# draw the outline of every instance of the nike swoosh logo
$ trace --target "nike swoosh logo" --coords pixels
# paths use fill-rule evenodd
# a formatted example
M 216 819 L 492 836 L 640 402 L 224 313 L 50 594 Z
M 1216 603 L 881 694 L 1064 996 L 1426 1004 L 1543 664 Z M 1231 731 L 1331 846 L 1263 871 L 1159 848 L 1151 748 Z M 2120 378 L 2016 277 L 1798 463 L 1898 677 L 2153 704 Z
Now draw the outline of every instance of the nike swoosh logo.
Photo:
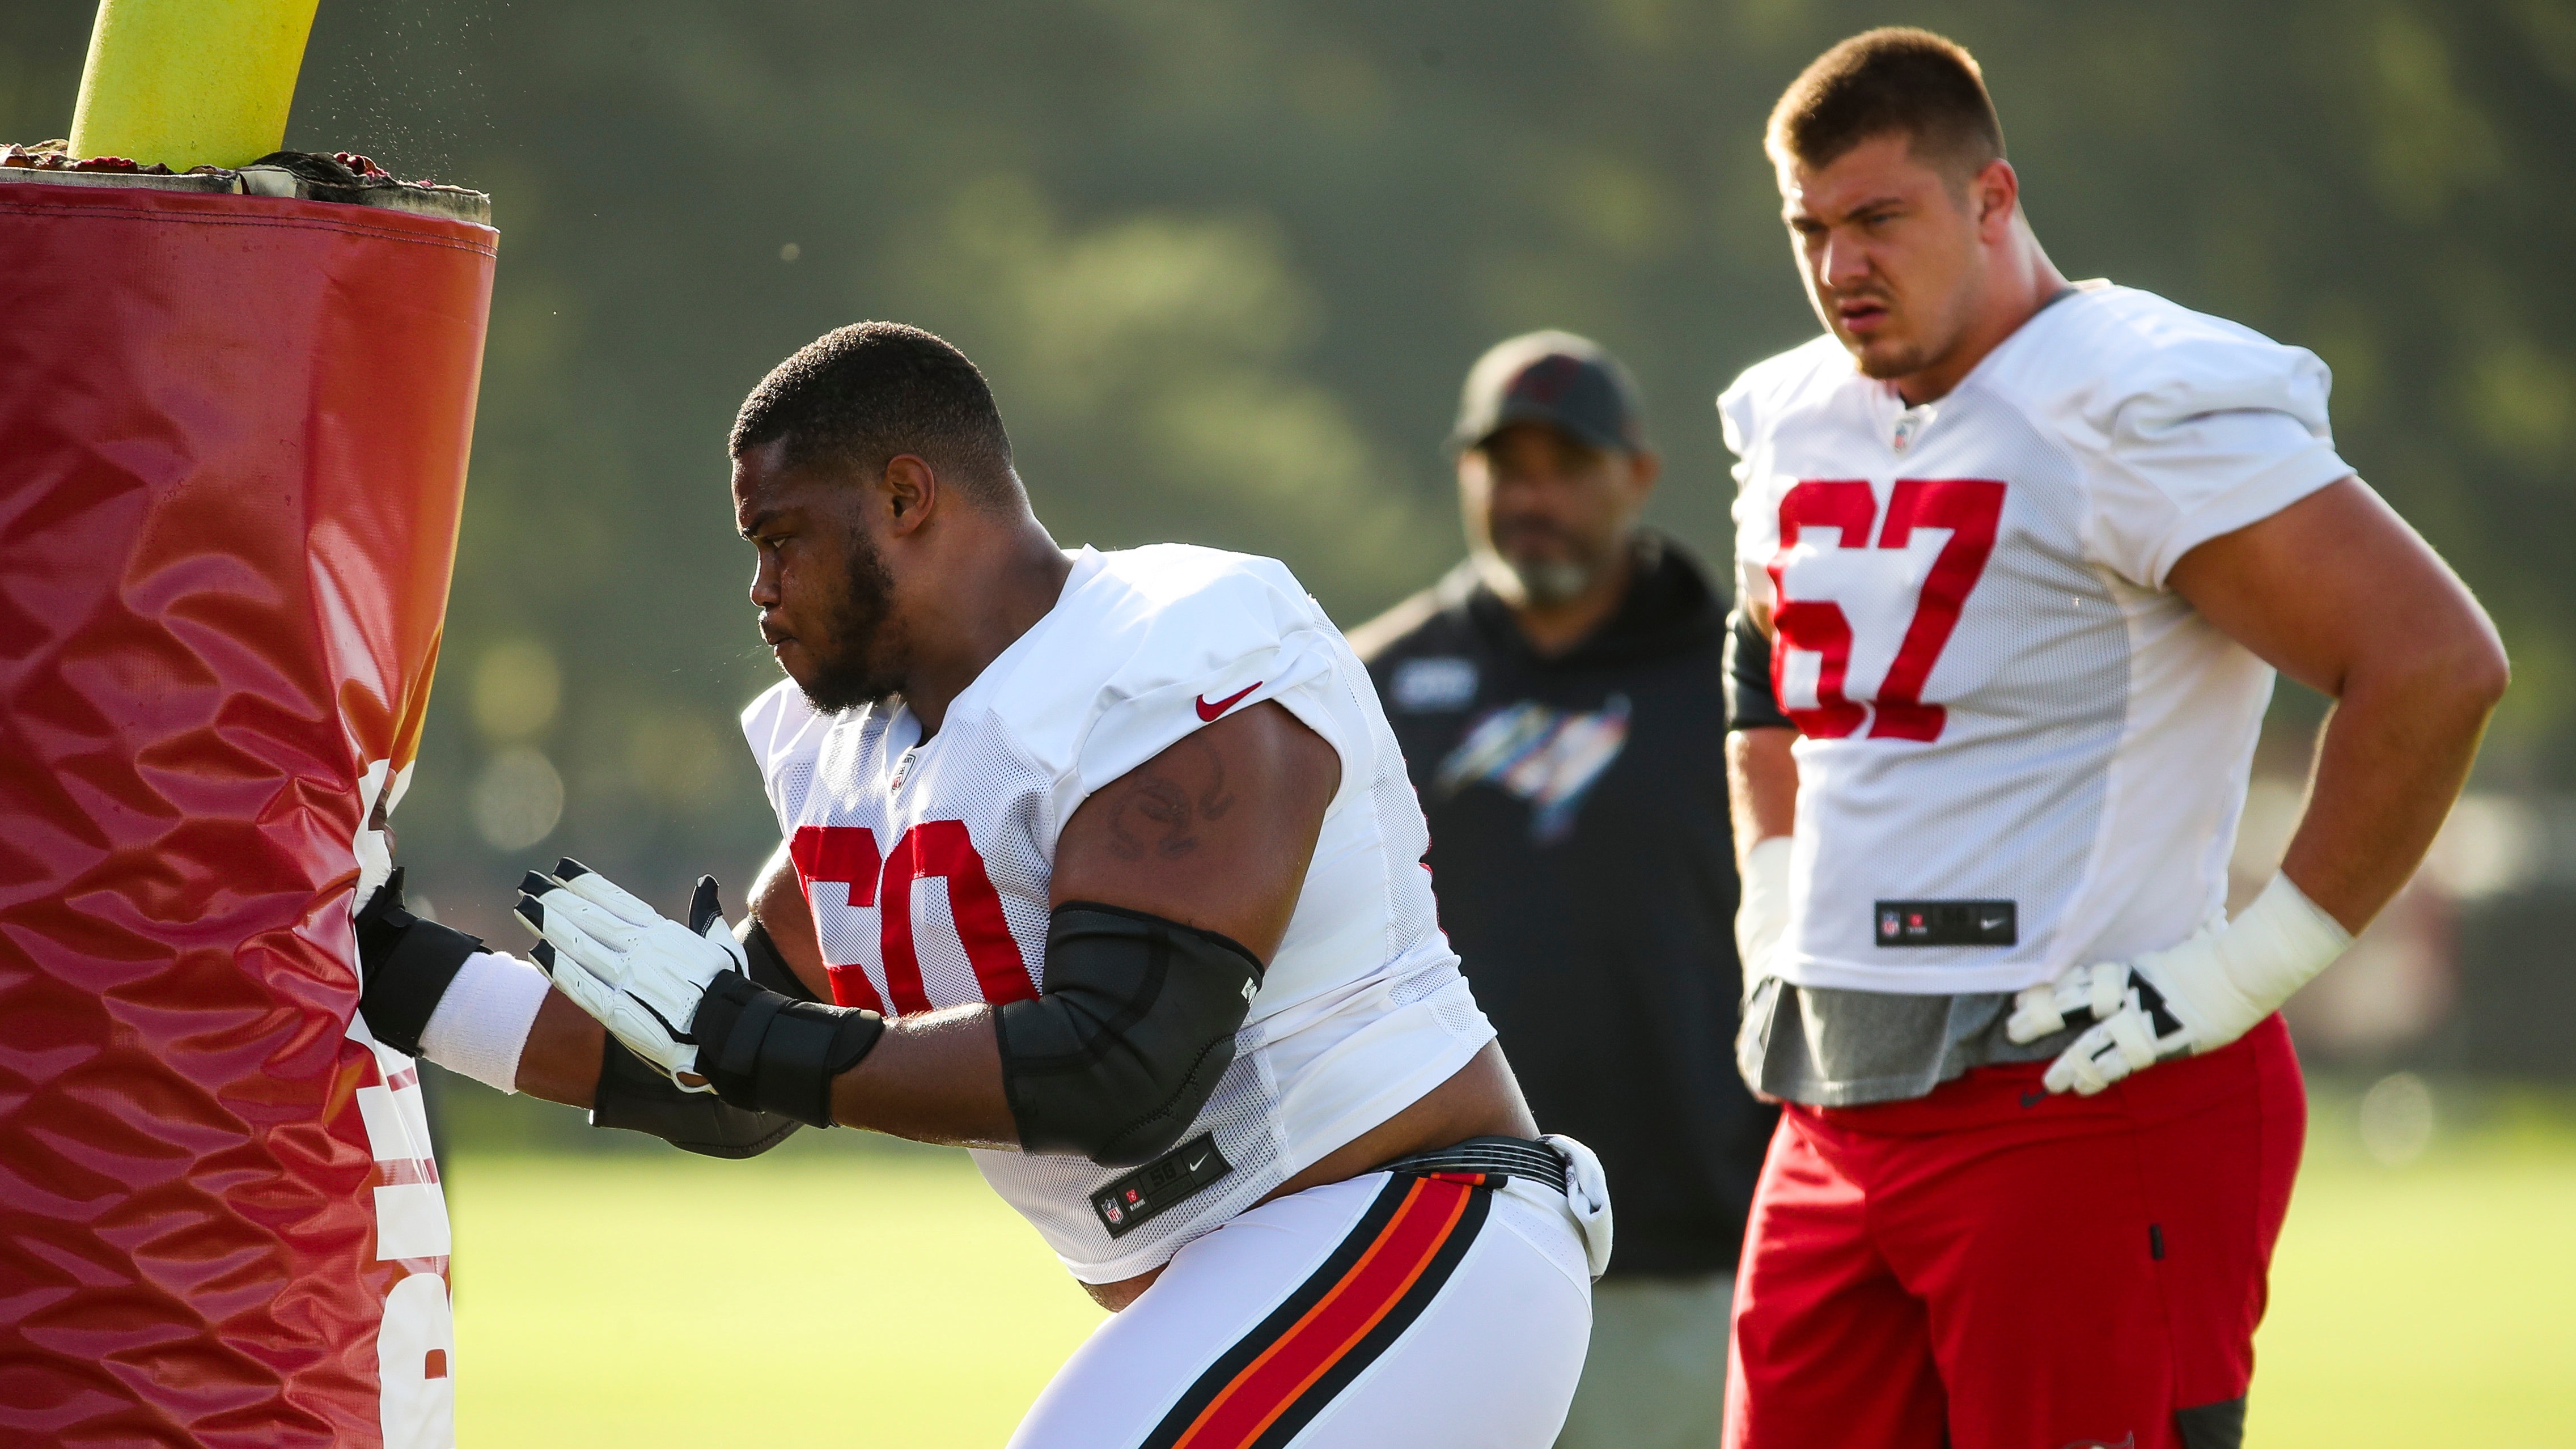
M 1256 681 L 1254 685 L 1250 686 L 1213 704 L 1207 701 L 1203 694 L 1196 698 L 1195 706 L 1199 719 L 1203 722 L 1212 722 L 1259 687 L 1263 681 Z
M 2004 923 L 2002 917 L 1988 920 L 1981 920 L 1980 929 L 1989 931 L 2001 928 Z
M 1195 1171 L 1204 1164 L 1207 1158 L 1204 1156 L 1188 1164 L 1186 1170 L 1191 1171 Z
M 2023 1109 L 2028 1109 L 2046 1100 L 2049 1095 L 2046 1090 L 2034 1092 L 2025 1092 L 2021 1094 L 2020 1102 Z

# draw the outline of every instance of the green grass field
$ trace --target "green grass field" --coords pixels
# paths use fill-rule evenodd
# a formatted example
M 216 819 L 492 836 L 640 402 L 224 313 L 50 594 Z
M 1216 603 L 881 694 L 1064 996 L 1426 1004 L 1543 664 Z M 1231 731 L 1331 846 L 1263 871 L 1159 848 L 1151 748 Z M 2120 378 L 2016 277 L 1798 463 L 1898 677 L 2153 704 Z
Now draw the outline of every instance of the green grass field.
M 853 1149 L 850 1135 L 804 1139 L 750 1164 L 638 1154 L 459 1153 L 448 1174 L 457 1235 L 459 1438 L 466 1449 L 610 1442 L 622 1446 L 790 1445 L 997 1446 L 1058 1362 L 1101 1318 L 1028 1228 L 997 1201 L 958 1153 Z M 2249 1442 L 2264 1449 L 2478 1446 L 2482 1449 L 2576 1449 L 2576 1131 L 2564 1113 L 2490 1104 L 2476 1130 L 2447 1134 L 2405 1167 L 2384 1167 L 2359 1151 L 2348 1098 L 2320 1100 L 2309 1159 L 2275 1268 L 2271 1313 L 2261 1333 Z

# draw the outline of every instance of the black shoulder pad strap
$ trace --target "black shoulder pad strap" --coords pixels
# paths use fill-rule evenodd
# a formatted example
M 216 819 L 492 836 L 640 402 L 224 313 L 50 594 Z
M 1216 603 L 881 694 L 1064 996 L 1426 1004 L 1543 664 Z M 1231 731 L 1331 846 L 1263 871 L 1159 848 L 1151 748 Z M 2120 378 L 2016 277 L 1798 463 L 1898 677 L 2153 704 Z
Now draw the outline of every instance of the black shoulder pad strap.
M 1264 973 L 1258 957 L 1226 937 L 1148 914 L 1089 902 L 1067 902 L 1053 911 L 1041 997 L 1004 1004 L 994 1015 L 1006 1096 L 1026 1152 L 1082 1154 L 1102 1166 L 1125 1167 L 1149 1161 L 1181 1139 L 1234 1059 L 1234 1040 Z
M 792 1117 L 747 1111 L 725 1103 L 713 1093 L 689 1093 L 648 1066 L 611 1036 L 606 1039 L 591 1116 L 594 1127 L 627 1129 L 659 1137 L 684 1150 L 713 1157 L 736 1159 L 758 1156 L 794 1133 L 801 1124 Z
M 360 912 L 355 923 L 362 982 L 360 1010 L 376 1039 L 414 1058 L 421 1054 L 420 1036 L 464 961 L 485 947 L 481 939 L 417 917 L 407 910 L 403 893 L 404 871 L 397 867 Z

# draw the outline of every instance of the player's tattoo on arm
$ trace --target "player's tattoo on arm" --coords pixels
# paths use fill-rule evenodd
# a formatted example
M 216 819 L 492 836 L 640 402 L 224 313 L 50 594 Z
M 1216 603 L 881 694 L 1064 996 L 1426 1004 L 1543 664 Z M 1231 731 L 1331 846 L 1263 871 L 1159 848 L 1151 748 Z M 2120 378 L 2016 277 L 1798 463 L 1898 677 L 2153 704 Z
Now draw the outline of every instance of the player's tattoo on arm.
M 1131 782 L 1115 803 L 1110 824 L 1113 850 L 1125 860 L 1141 859 L 1149 849 L 1166 860 L 1187 854 L 1196 849 L 1197 841 L 1192 831 L 1193 811 L 1190 796 L 1180 784 L 1159 773 Z
M 1112 803 L 1109 824 L 1111 850 L 1124 860 L 1140 860 L 1149 852 L 1167 861 L 1188 855 L 1200 848 L 1195 825 L 1223 817 L 1235 800 L 1226 783 L 1222 755 L 1203 745 L 1193 752 L 1205 756 L 1210 768 L 1209 778 L 1195 793 L 1170 773 L 1157 770 L 1128 781 Z
M 1213 750 L 1207 750 L 1213 773 L 1209 783 L 1198 797 L 1198 811 L 1203 818 L 1213 820 L 1221 818 L 1234 802 L 1234 796 L 1226 785 L 1223 755 Z
M 1065 823 L 1049 888 L 1052 903 L 1089 902 L 1153 914 L 1226 936 L 1265 958 L 1280 942 L 1295 909 L 1324 815 L 1339 785 L 1340 761 L 1332 746 L 1274 701 L 1227 715 L 1099 787 Z

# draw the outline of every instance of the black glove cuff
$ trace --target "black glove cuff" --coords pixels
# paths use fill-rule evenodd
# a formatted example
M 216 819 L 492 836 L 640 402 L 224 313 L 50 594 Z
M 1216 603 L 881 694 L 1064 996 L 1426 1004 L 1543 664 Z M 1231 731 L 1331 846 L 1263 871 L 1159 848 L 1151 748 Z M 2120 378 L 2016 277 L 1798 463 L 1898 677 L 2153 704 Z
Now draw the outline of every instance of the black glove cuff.
M 362 988 L 360 1009 L 375 1039 L 410 1056 L 421 1056 L 421 1034 L 465 960 L 485 948 L 481 939 L 410 914 L 403 897 L 404 871 L 397 867 L 357 916 L 355 923 Z
M 709 1079 L 721 1101 L 743 1110 L 781 1115 L 818 1127 L 831 1127 L 830 1082 L 855 1065 L 872 1049 L 884 1030 L 883 1018 L 874 1012 L 795 1000 L 754 983 L 738 972 L 721 972 L 709 984 L 690 1022 L 690 1033 L 698 1048 L 696 1070 Z
M 612 1034 L 604 1038 L 600 1075 L 593 1096 L 591 1119 L 593 1127 L 625 1129 L 657 1136 L 688 1152 L 734 1160 L 759 1155 L 794 1133 L 801 1124 L 785 1118 L 743 1111 L 711 1094 L 687 1091 L 628 1051 Z

